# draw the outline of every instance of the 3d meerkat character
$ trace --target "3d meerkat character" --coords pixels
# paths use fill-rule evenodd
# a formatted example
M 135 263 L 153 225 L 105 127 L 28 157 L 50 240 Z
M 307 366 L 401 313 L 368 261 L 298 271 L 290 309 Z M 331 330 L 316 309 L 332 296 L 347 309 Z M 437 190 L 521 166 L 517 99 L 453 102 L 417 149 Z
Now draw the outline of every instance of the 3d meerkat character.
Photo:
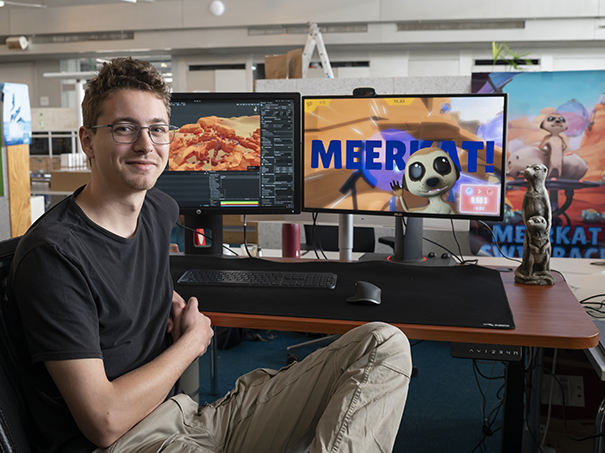
M 545 136 L 538 147 L 545 153 L 546 159 L 546 164 L 549 170 L 547 177 L 552 178 L 560 178 L 563 172 L 563 156 L 567 146 L 566 141 L 559 135 L 568 129 L 565 118 L 559 114 L 553 114 L 545 118 L 542 122 L 540 127 L 550 133 Z
M 527 189 L 523 199 L 522 208 L 522 214 L 526 229 L 524 240 L 522 263 L 515 271 L 515 280 L 519 283 L 542 285 L 554 285 L 554 279 L 550 273 L 550 256 L 551 248 L 549 236 L 552 218 L 552 214 L 549 196 L 545 186 L 545 181 L 548 169 L 545 165 L 537 163 L 527 166 L 524 175 L 528 183 Z
M 404 211 L 408 212 L 419 211 L 430 213 L 451 214 L 455 213 L 451 206 L 442 199 L 443 195 L 453 188 L 460 176 L 460 171 L 446 152 L 436 147 L 431 147 L 418 150 L 408 159 L 401 186 L 397 180 L 390 183 L 393 194 L 399 198 Z M 417 208 L 408 208 L 403 197 L 404 190 L 408 191 L 414 195 L 428 199 L 428 205 Z

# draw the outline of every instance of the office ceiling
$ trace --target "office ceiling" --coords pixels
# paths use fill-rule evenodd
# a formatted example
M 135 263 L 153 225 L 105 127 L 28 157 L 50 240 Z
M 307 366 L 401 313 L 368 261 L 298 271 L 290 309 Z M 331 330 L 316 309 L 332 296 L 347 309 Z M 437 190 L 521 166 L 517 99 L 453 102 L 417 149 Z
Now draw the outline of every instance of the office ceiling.
M 86 5 L 107 4 L 127 2 L 136 4 L 137 0 L 10 0 L 12 1 L 6 0 L 3 7 L 9 9 L 13 8 L 36 7 L 42 6 L 47 8 L 77 6 Z M 138 2 L 162 2 L 177 1 L 179 0 L 138 0 Z

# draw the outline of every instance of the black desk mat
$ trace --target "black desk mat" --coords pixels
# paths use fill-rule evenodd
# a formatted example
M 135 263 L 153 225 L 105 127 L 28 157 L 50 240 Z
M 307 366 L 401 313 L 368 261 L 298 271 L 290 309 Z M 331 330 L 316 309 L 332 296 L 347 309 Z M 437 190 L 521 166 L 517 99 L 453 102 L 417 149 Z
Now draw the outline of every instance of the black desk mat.
M 497 271 L 477 266 L 425 267 L 378 261 L 348 262 L 319 261 L 303 262 L 278 262 L 256 258 L 225 258 L 213 256 L 173 255 L 171 259 L 171 272 L 175 282 L 187 269 L 271 270 L 332 272 L 338 275 L 337 286 L 334 290 L 294 288 L 283 288 L 231 287 L 175 285 L 175 290 L 186 299 L 192 296 L 198 297 L 201 311 L 235 313 L 364 321 L 381 321 L 393 323 L 505 329 L 514 329 L 514 321 L 502 281 Z M 382 303 L 375 306 L 355 305 L 345 301 L 355 293 L 355 283 L 360 280 L 371 282 L 382 289 Z

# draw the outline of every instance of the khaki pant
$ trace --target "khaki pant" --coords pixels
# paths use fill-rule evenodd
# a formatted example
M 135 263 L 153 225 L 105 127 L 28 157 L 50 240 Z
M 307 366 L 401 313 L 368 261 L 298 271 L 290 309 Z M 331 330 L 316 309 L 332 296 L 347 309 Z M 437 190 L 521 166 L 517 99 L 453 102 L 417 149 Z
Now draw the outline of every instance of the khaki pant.
M 173 452 L 245 452 L 249 453 L 298 452 L 357 452 L 367 453 L 391 451 L 404 409 L 412 367 L 410 347 L 406 337 L 399 329 L 384 323 L 369 323 L 352 330 L 328 346 L 311 354 L 301 362 L 279 370 L 258 369 L 239 378 L 233 390 L 214 403 L 200 407 L 186 395 L 179 395 L 167 401 L 107 449 L 97 449 L 94 453 Z

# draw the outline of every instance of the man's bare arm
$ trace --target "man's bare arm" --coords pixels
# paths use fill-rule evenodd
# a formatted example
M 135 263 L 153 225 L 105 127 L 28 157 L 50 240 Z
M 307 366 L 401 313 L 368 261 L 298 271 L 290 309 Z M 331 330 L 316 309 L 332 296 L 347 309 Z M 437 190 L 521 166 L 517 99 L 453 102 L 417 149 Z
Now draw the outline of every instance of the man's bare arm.
M 49 372 L 65 400 L 80 430 L 91 442 L 101 447 L 108 447 L 161 404 L 176 381 L 194 360 L 205 353 L 213 334 L 209 319 L 199 312 L 196 298 L 191 298 L 185 308 L 174 317 L 175 308 L 173 303 L 173 319 L 176 323 L 174 329 L 180 331 L 180 336 L 171 347 L 151 362 L 111 381 L 107 379 L 102 359 L 91 359 L 56 361 L 45 362 Z

